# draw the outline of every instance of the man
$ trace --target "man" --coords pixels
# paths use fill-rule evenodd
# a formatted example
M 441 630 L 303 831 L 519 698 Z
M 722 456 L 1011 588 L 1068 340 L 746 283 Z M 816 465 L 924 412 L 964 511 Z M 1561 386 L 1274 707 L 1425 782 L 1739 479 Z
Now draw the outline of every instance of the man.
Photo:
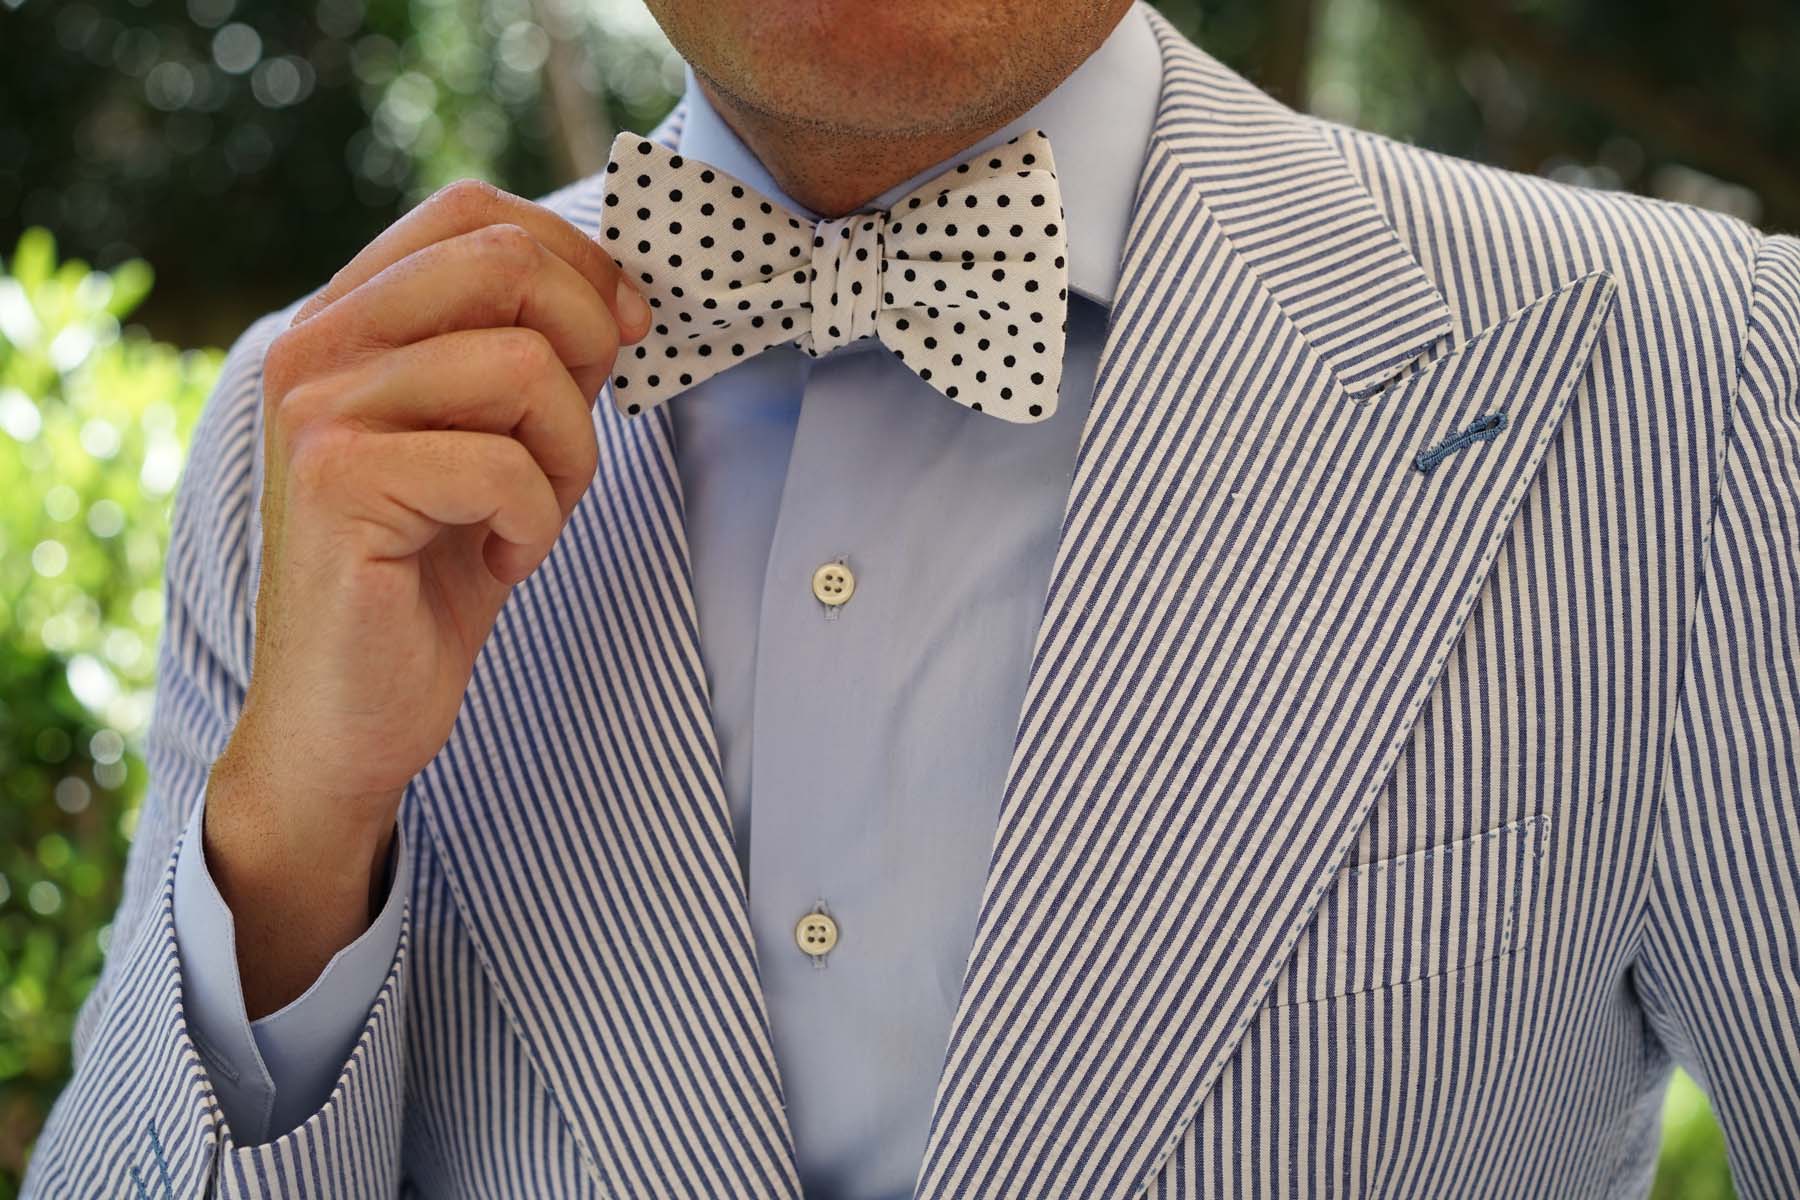
M 1663 1083 L 1680 1062 L 1709 1088 L 1744 1196 L 1800 1195 L 1800 260 L 1800 245 L 1694 210 L 1508 176 L 1290 113 L 1124 0 L 831 6 L 664 0 L 652 6 L 692 68 L 683 104 L 654 134 L 621 136 L 607 171 L 532 205 L 478 186 L 451 187 L 398 222 L 315 294 L 243 335 L 202 424 L 177 515 L 152 780 L 106 975 L 83 1016 L 77 1074 L 37 1148 L 29 1190 L 44 1196 L 1633 1196 L 1648 1190 Z

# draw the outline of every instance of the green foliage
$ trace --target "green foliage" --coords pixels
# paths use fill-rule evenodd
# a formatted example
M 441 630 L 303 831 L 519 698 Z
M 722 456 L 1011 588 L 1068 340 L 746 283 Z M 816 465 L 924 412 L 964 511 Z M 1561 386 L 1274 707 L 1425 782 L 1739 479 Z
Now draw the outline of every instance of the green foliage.
M 1705 1096 L 1696 1083 L 1684 1073 L 1677 1073 L 1666 1092 L 1663 1116 L 1663 1144 L 1652 1200 L 1734 1200 L 1735 1194 L 1728 1171 L 1723 1136 Z
M 0 245 L 31 224 L 52 228 L 66 247 L 103 267 L 140 256 L 157 265 L 159 289 L 139 319 L 186 345 L 225 342 L 250 318 L 314 287 L 421 196 L 455 178 L 477 175 L 529 197 L 595 166 L 568 160 L 567 145 L 604 157 L 614 125 L 639 125 L 660 115 L 680 81 L 679 65 L 642 7 L 607 0 L 61 0 L 0 0 Z
M 150 710 L 156 642 L 162 611 L 160 582 L 171 500 L 192 425 L 223 361 L 218 351 L 179 351 L 120 325 L 150 289 L 150 270 L 138 260 L 101 273 L 76 260 L 57 264 L 50 233 L 34 228 L 21 237 L 8 269 L 0 262 L 0 1197 L 12 1193 L 28 1145 L 69 1069 L 68 1046 L 77 1007 L 97 977 L 144 771 L 139 750 Z

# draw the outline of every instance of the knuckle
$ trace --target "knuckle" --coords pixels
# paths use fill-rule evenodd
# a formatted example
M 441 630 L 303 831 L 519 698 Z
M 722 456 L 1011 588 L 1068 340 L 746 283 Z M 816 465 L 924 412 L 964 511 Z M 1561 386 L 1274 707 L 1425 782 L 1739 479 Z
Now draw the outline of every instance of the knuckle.
M 328 428 L 314 431 L 293 441 L 290 447 L 287 469 L 291 490 L 300 497 L 315 497 L 331 492 L 348 473 L 357 448 L 357 436 L 350 429 Z
M 317 380 L 308 379 L 295 382 L 270 399 L 270 418 L 281 433 L 290 440 L 330 406 L 325 390 Z
M 300 326 L 290 326 L 271 340 L 265 352 L 262 365 L 262 377 L 265 402 L 274 402 L 299 382 L 301 364 L 304 357 Z
M 537 266 L 541 249 L 535 238 L 520 225 L 505 222 L 487 224 L 473 234 L 476 247 L 491 268 L 521 276 Z
M 509 383 L 522 385 L 538 380 L 551 371 L 562 369 L 551 342 L 537 329 L 521 326 L 515 326 L 495 331 L 498 341 L 497 351 L 503 375 Z
M 450 183 L 440 188 L 428 198 L 426 203 L 472 224 L 485 223 L 485 218 L 502 206 L 504 193 L 491 183 L 473 178 L 463 178 Z

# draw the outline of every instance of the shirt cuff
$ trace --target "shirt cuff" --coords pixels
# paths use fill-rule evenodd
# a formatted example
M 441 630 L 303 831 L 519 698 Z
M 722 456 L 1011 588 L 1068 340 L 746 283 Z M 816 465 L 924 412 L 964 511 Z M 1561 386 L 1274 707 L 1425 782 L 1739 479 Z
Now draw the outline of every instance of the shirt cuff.
M 192 813 L 178 853 L 174 893 L 174 920 L 189 1035 L 205 1061 L 222 1112 L 238 1144 L 255 1144 L 281 1137 L 306 1121 L 328 1098 L 361 1033 L 397 951 L 411 872 L 401 830 L 396 830 L 386 868 L 387 892 L 380 911 L 367 930 L 333 956 L 306 992 L 278 1011 L 249 1022 L 236 960 L 234 919 L 206 868 L 202 836 L 205 798 L 203 794 Z

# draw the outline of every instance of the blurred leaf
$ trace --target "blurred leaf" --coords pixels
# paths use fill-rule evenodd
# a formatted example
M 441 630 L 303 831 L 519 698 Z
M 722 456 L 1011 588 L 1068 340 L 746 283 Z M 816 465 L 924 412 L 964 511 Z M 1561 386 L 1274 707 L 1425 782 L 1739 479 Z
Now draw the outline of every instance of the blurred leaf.
M 154 273 L 149 264 L 140 259 L 133 259 L 119 265 L 111 273 L 112 291 L 107 303 L 107 310 L 116 318 L 123 318 L 135 309 L 149 293 L 154 280 Z
M 1677 1072 L 1666 1091 L 1663 1114 L 1663 1146 L 1651 1200 L 1734 1200 L 1735 1195 L 1726 1163 L 1724 1140 L 1706 1098 L 1694 1080 L 1684 1072 Z
M 0 278 L 0 1081 L 0 1199 L 15 1192 L 27 1149 L 67 1074 L 73 1018 L 101 968 L 100 930 L 117 902 L 131 817 L 144 785 L 140 749 L 150 709 L 161 604 L 144 600 L 159 594 L 172 491 L 189 434 L 223 359 L 218 351 L 185 352 L 120 327 L 118 318 L 142 299 L 152 278 L 146 264 L 129 262 L 112 273 L 96 273 L 74 260 L 58 263 L 49 233 L 27 230 L 12 261 L 22 274 Z
M 41 287 L 53 268 L 55 253 L 55 240 L 47 228 L 29 228 L 22 233 L 11 263 L 10 273 L 17 282 L 29 291 Z

